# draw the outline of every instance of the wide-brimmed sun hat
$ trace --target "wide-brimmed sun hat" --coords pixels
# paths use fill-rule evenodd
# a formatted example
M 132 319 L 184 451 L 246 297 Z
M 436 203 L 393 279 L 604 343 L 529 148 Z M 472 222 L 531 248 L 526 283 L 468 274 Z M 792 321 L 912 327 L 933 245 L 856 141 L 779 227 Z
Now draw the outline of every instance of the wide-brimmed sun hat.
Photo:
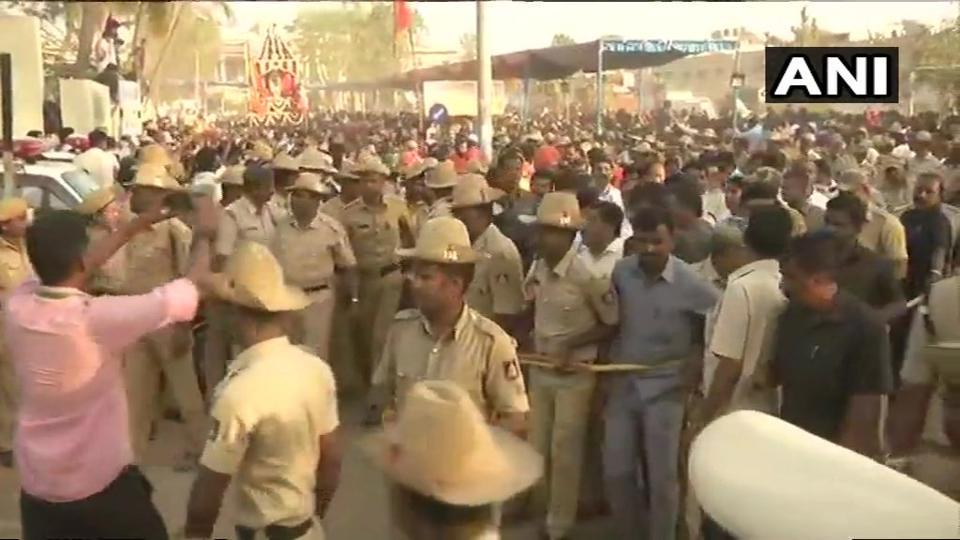
M 439 216 L 431 219 L 424 223 L 418 237 L 414 248 L 398 249 L 397 253 L 400 257 L 444 264 L 460 264 L 475 263 L 479 258 L 479 253 L 473 249 L 466 226 L 459 220 L 450 216 Z
M 248 241 L 237 247 L 227 260 L 224 272 L 214 276 L 214 291 L 222 301 L 254 309 L 271 312 L 300 311 L 312 302 L 303 290 L 286 284 L 282 267 L 267 247 L 256 242 Z
M 395 423 L 362 441 L 361 446 L 391 480 L 418 493 L 448 504 L 460 506 L 477 506 L 504 501 L 530 487 L 543 475 L 543 459 L 529 444 L 504 430 L 489 425 L 467 392 L 454 382 L 436 380 L 417 382 L 409 391 Z

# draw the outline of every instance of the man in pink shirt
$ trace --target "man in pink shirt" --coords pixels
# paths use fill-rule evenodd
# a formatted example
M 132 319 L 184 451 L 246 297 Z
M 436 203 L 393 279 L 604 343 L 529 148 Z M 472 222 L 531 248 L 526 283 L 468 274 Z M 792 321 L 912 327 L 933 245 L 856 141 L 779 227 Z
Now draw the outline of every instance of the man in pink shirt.
M 133 464 L 121 352 L 145 335 L 170 324 L 193 320 L 199 299 L 197 283 L 209 275 L 210 242 L 216 230 L 216 215 L 210 201 L 198 201 L 191 269 L 186 277 L 166 284 L 139 296 L 91 296 L 82 291 L 90 273 L 135 235 L 172 215 L 169 209 L 159 206 L 143 213 L 100 242 L 88 247 L 86 218 L 71 211 L 56 211 L 39 217 L 27 231 L 27 249 L 36 277 L 16 289 L 6 301 L 4 329 L 21 394 L 14 444 L 14 455 L 21 481 L 20 511 L 23 536 L 26 540 L 53 538 L 168 538 L 165 526 L 151 499 L 151 485 Z

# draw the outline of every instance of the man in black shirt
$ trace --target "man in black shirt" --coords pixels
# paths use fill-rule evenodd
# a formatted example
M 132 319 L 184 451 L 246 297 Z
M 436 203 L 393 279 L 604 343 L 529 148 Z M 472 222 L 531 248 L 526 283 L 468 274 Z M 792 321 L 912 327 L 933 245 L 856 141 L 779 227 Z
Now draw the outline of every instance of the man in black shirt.
M 779 322 L 771 373 L 774 384 L 783 390 L 779 417 L 814 434 L 868 456 L 879 456 L 881 397 L 892 390 L 892 375 L 885 326 L 868 306 L 840 288 L 836 281 L 836 272 L 840 265 L 836 238 L 829 230 L 806 234 L 794 240 L 784 268 L 784 277 L 789 303 Z
M 940 279 L 950 268 L 950 252 L 953 241 L 950 220 L 943 214 L 942 207 L 943 180 L 939 173 L 926 172 L 920 174 L 917 178 L 913 196 L 913 206 L 902 215 L 901 219 L 906 235 L 908 255 L 909 255 L 905 288 L 908 296 L 913 297 L 924 293 L 930 282 Z
M 839 253 L 839 265 L 836 275 L 836 281 L 840 288 L 861 300 L 876 310 L 881 320 L 888 322 L 905 313 L 906 306 L 900 285 L 896 277 L 894 264 L 889 260 L 862 246 L 857 239 L 866 220 L 867 206 L 860 198 L 850 192 L 841 192 L 828 202 L 824 221 L 837 238 Z

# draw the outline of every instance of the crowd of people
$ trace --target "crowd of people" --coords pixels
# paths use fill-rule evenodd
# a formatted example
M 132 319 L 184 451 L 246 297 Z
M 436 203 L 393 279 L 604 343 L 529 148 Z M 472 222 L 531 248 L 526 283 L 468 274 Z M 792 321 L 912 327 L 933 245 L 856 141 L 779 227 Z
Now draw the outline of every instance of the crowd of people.
M 210 537 L 228 484 L 237 483 L 237 538 L 322 538 L 319 524 L 340 482 L 339 402 L 362 401 L 367 425 L 385 429 L 364 445 L 394 483 L 391 499 L 395 526 L 410 538 L 496 538 L 501 521 L 533 516 L 547 540 L 568 539 L 579 518 L 609 514 L 619 538 L 732 538 L 737 534 L 701 512 L 684 467 L 690 440 L 709 423 L 728 412 L 746 409 L 772 414 L 818 437 L 901 469 L 918 444 L 930 401 L 943 385 L 944 431 L 960 444 L 959 395 L 960 291 L 960 207 L 960 116 L 818 115 L 790 108 L 749 119 L 738 127 L 665 105 L 647 115 L 608 114 L 598 135 L 582 117 L 498 118 L 492 156 L 485 156 L 468 121 L 421 129 L 413 116 L 324 114 L 302 128 L 269 130 L 226 125 L 187 129 L 152 121 L 139 140 L 114 141 L 98 130 L 89 135 L 75 162 L 101 186 L 73 210 L 39 213 L 34 220 L 20 198 L 0 201 L 0 287 L 5 293 L 0 448 L 20 472 L 23 537 L 167 537 L 167 528 L 150 501 L 151 488 L 139 469 L 166 408 L 176 409 L 189 441 L 177 468 L 196 471 L 182 536 Z

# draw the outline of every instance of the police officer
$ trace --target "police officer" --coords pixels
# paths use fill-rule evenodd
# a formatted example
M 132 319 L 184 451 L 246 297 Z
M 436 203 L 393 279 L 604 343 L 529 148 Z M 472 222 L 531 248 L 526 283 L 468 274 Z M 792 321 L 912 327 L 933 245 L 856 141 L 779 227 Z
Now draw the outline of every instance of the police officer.
M 373 379 L 376 405 L 401 410 L 411 385 L 420 380 L 446 380 L 454 382 L 467 391 L 487 419 L 521 435 L 525 432 L 525 416 L 529 409 L 523 378 L 517 358 L 514 340 L 498 326 L 465 303 L 466 292 L 481 254 L 472 248 L 466 227 L 453 217 L 433 218 L 424 225 L 415 248 L 401 250 L 400 254 L 411 261 L 410 279 L 412 295 L 417 308 L 400 311 L 394 318 L 381 359 Z
M 142 459 L 147 448 L 152 425 L 158 415 L 161 377 L 169 384 L 186 424 L 191 447 L 187 454 L 198 452 L 206 430 L 203 404 L 192 359 L 192 330 L 189 324 L 182 324 L 160 330 L 144 337 L 125 353 L 125 375 L 129 400 L 132 446 L 138 459 Z M 188 257 L 192 240 L 191 230 L 179 219 L 174 218 L 153 225 L 150 229 L 132 239 L 125 248 L 127 253 L 123 289 L 124 294 L 145 294 L 162 284 L 185 275 L 189 264 Z M 183 188 L 161 167 L 154 165 L 145 165 L 140 167 L 135 178 L 130 204 L 132 213 L 139 214 L 166 203 L 167 197 L 182 192 Z
M 219 179 L 222 195 L 220 201 L 221 207 L 226 208 L 243 196 L 243 175 L 246 168 L 242 165 L 234 165 L 226 168 L 221 175 Z
M 275 207 L 279 208 L 285 212 L 289 212 L 288 195 L 287 190 L 294 182 L 298 176 L 299 172 L 299 160 L 291 156 L 285 152 L 280 152 L 275 156 L 271 162 L 270 167 L 273 171 L 274 179 L 274 198 L 271 200 Z
M 453 190 L 451 206 L 454 215 L 463 222 L 470 234 L 473 248 L 483 255 L 476 265 L 475 274 L 467 293 L 467 303 L 484 316 L 493 320 L 510 333 L 516 328 L 517 318 L 525 309 L 522 260 L 516 247 L 493 223 L 493 202 L 503 196 L 503 191 L 489 187 L 484 177 L 474 174 L 463 175 Z
M 286 214 L 272 203 L 274 192 L 274 180 L 272 171 L 268 168 L 257 166 L 250 166 L 243 172 L 243 196 L 225 208 L 221 221 L 216 246 L 215 268 L 219 269 L 226 258 L 240 241 L 254 241 L 267 245 L 272 241 L 272 237 L 277 224 Z
M 332 324 L 333 328 L 330 346 L 330 364 L 334 366 L 338 384 L 338 390 L 342 395 L 364 390 L 370 382 L 361 373 L 356 361 L 356 350 L 352 324 L 353 320 L 352 314 L 357 313 L 357 303 L 352 302 L 352 298 L 344 294 L 338 294 Z M 309 146 L 301 156 L 301 167 L 306 170 L 330 171 L 339 187 L 339 193 L 323 203 L 319 210 L 345 225 L 344 216 L 344 208 L 359 197 L 358 177 L 351 172 L 352 164 L 345 160 L 340 172 L 332 167 L 332 159 L 321 151 L 315 150 L 316 158 L 308 158 Z M 348 284 L 340 284 L 338 279 L 338 290 L 343 291 L 349 290 Z
M 330 184 L 329 177 L 336 174 L 338 172 L 334 164 L 332 156 L 313 146 L 308 146 L 300 155 L 298 161 L 300 172 L 308 172 L 320 175 L 324 184 Z
M 390 172 L 378 159 L 368 158 L 351 167 L 350 174 L 357 177 L 360 196 L 344 208 L 344 222 L 358 265 L 359 297 L 357 301 L 357 317 L 354 322 L 352 335 L 356 349 L 355 360 L 362 381 L 368 384 L 376 361 L 381 356 L 388 327 L 397 311 L 401 296 L 403 280 L 396 250 L 403 245 L 413 245 L 406 203 L 401 199 L 383 195 L 383 184 Z
M 951 445 L 960 450 L 960 350 L 960 276 L 955 276 L 934 283 L 925 299 L 926 303 L 919 308 L 914 316 L 907 343 L 904 364 L 900 372 L 902 384 L 892 405 L 888 421 L 889 447 L 894 464 L 900 465 L 911 452 L 915 450 L 921 437 L 930 402 L 939 388 L 943 415 L 943 430 Z
M 556 369 L 535 369 L 530 372 L 531 441 L 549 463 L 541 496 L 547 503 L 546 534 L 551 540 L 565 538 L 576 519 L 586 434 L 595 379 L 594 373 L 572 369 L 573 363 L 592 363 L 597 359 L 598 343 L 612 335 L 611 328 L 618 323 L 618 302 L 609 280 L 595 277 L 577 255 L 573 240 L 583 223 L 576 195 L 554 191 L 545 195 L 537 213 L 539 258 L 533 263 L 526 282 L 527 296 L 533 299 L 535 310 L 534 336 L 536 352 L 556 359 Z
M 413 384 L 396 424 L 396 428 L 388 435 L 381 433 L 367 437 L 362 446 L 391 481 L 390 511 L 395 528 L 406 538 L 417 539 L 436 538 L 464 540 L 487 540 L 499 538 L 496 505 L 525 490 L 543 474 L 543 460 L 529 444 L 485 423 L 483 411 L 476 406 L 468 392 L 453 381 L 431 380 Z
M 355 275 L 356 261 L 345 230 L 337 220 L 319 211 L 322 197 L 329 193 L 329 187 L 323 184 L 320 176 L 313 173 L 301 173 L 293 185 L 288 188 L 292 215 L 280 223 L 271 246 L 284 272 L 287 282 L 302 289 L 313 301 L 306 309 L 298 314 L 295 332 L 291 337 L 294 343 L 302 343 L 313 349 L 318 356 L 325 359 L 329 358 L 329 346 L 335 300 L 334 268 L 340 269 L 340 285 L 344 287 L 348 299 L 352 300 L 358 296 Z
M 340 189 L 338 195 L 326 201 L 321 208 L 321 211 L 333 217 L 342 223 L 344 222 L 344 208 L 349 204 L 358 199 L 360 195 L 358 182 L 359 178 L 351 172 L 352 164 L 348 163 L 339 171 L 334 170 L 333 175 Z M 302 163 L 307 160 L 302 159 Z
M 433 200 L 427 214 L 428 219 L 438 217 L 451 215 L 450 206 L 453 188 L 457 183 L 459 178 L 454 165 L 452 161 L 443 161 L 425 175 L 425 186 L 431 192 Z
M 29 221 L 29 208 L 27 202 L 19 197 L 0 200 L 0 293 L 5 295 L 18 286 L 33 272 L 27 253 L 24 237 Z M 12 460 L 13 427 L 15 422 L 17 397 L 14 370 L 4 342 L 0 341 L 0 466 L 11 467 Z
M 108 236 L 117 230 L 122 220 L 123 211 L 120 203 L 117 198 L 120 193 L 119 186 L 104 187 L 88 194 L 75 209 L 79 213 L 89 217 L 88 235 L 92 244 Z M 121 294 L 123 290 L 123 283 L 126 266 L 126 248 L 121 248 L 101 267 L 91 272 L 88 291 L 93 295 L 108 294 Z
M 439 164 L 435 158 L 427 158 L 422 161 L 401 169 L 400 174 L 403 181 L 404 195 L 411 219 L 411 225 L 414 235 L 418 235 L 421 226 L 427 221 L 433 195 L 427 191 L 424 181 L 425 175 Z
M 226 373 L 226 366 L 233 353 L 234 346 L 230 331 L 229 313 L 225 306 L 214 299 L 206 299 L 203 313 L 206 323 L 203 347 L 203 357 L 201 363 L 204 385 L 204 396 L 207 403 L 211 402 L 213 389 Z M 219 211 L 222 223 L 224 210 L 243 196 L 243 175 L 246 167 L 242 165 L 235 165 L 226 168 L 219 178 L 221 195 Z
M 210 538 L 225 491 L 234 476 L 237 500 L 236 537 L 241 540 L 259 537 L 291 539 L 323 539 L 323 533 L 313 516 L 322 518 L 336 490 L 341 465 L 337 431 L 339 423 L 334 379 L 327 364 L 313 354 L 291 344 L 286 332 L 286 317 L 311 305 L 310 296 L 284 282 L 282 269 L 267 247 L 247 241 L 231 255 L 216 291 L 220 298 L 230 303 L 244 350 L 232 361 L 228 375 L 216 390 L 212 412 L 212 428 L 201 458 L 199 472 L 191 491 L 183 535 L 189 538 Z

